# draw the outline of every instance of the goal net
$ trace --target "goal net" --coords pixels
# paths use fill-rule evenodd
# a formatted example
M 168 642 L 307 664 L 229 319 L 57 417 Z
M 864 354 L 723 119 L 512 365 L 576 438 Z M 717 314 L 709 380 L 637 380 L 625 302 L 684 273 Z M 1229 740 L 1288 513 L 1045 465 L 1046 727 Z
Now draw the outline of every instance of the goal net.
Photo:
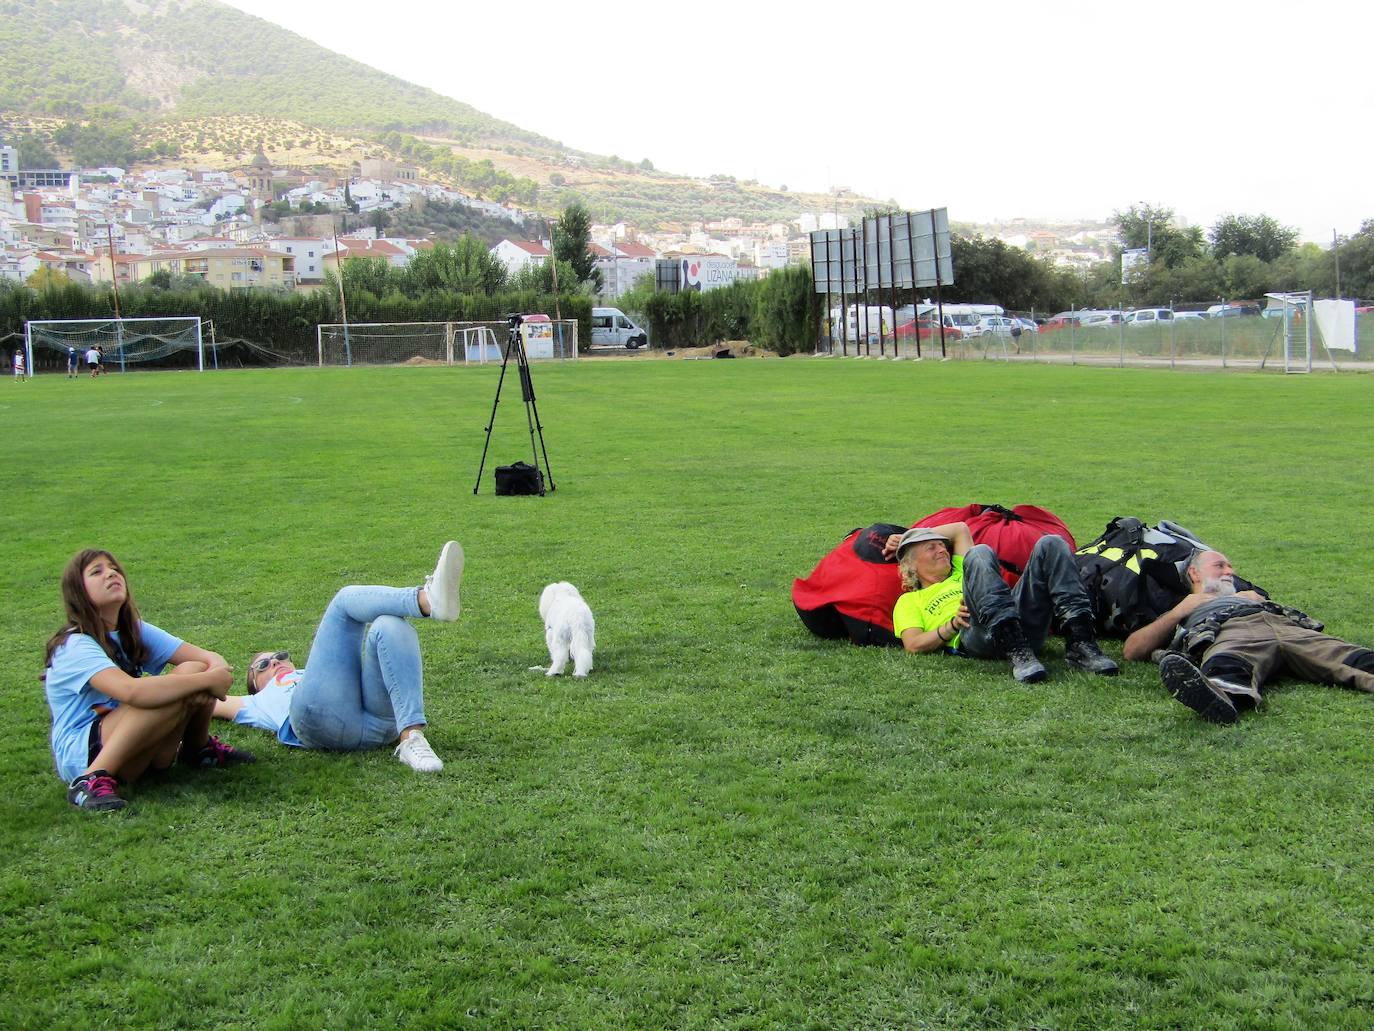
M 318 365 L 451 365 L 501 362 L 508 337 L 508 327 L 506 321 L 467 321 L 463 322 L 428 322 L 345 324 L 321 324 L 317 326 Z M 531 360 L 571 360 L 577 357 L 578 325 L 576 320 L 530 321 L 520 327 L 527 357 Z
M 107 319 L 35 320 L 25 322 L 25 344 L 28 372 L 32 375 L 37 363 L 66 369 L 69 354 L 74 354 L 78 368 L 85 370 L 87 353 L 93 349 L 100 353 L 102 370 L 126 370 L 131 364 L 147 367 L 204 369 L 204 348 L 201 317 L 195 316 Z

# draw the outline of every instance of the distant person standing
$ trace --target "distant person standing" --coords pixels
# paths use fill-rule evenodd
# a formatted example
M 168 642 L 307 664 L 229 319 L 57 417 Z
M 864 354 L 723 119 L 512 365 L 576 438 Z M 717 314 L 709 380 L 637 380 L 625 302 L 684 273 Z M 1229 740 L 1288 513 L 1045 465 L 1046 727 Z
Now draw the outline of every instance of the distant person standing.
M 75 378 L 78 374 L 78 357 L 75 347 L 69 345 L 67 355 L 67 374 L 68 378 Z
M 97 374 L 105 374 L 107 371 L 104 365 L 104 354 L 103 345 L 96 345 L 97 363 L 96 370 Z
M 22 382 L 25 377 L 25 360 L 23 351 L 20 349 L 16 349 L 12 363 L 13 375 L 16 382 Z
M 85 351 L 85 361 L 90 374 L 91 378 L 95 378 L 99 369 L 100 356 L 95 346 L 92 346 Z

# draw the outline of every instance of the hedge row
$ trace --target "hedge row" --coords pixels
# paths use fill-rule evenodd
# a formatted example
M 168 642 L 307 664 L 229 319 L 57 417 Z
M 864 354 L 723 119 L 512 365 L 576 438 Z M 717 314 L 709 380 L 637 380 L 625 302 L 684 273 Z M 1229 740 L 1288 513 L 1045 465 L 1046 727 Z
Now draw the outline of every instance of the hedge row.
M 317 355 L 316 325 L 341 322 L 338 294 L 326 289 L 290 293 L 255 289 L 227 292 L 216 288 L 166 289 L 135 285 L 119 292 L 119 312 L 125 318 L 197 315 L 214 323 L 215 340 L 222 345 L 221 355 L 238 364 L 311 363 Z M 380 297 L 361 290 L 346 297 L 350 323 L 389 322 L 500 321 L 510 312 L 540 312 L 579 320 L 579 342 L 584 350 L 589 346 L 592 299 L 585 295 L 550 296 L 523 291 L 486 296 L 434 291 L 415 298 L 396 293 Z M 19 285 L 0 287 L 0 338 L 10 333 L 22 338 L 27 320 L 114 318 L 114 293 L 108 288 L 60 282 L 38 291 Z
M 726 340 L 745 340 L 783 355 L 814 351 L 821 309 L 813 290 L 809 267 L 789 267 L 775 271 L 760 280 L 744 282 L 706 292 L 686 291 L 677 293 L 655 292 L 640 300 L 654 346 L 664 348 L 706 346 Z

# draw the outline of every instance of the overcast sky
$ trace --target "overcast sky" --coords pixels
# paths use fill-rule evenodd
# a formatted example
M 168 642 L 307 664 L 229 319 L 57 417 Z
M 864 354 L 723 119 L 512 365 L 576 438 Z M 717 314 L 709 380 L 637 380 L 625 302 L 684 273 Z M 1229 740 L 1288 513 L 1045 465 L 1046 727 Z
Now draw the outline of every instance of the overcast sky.
M 1222 213 L 1268 214 L 1318 243 L 1355 231 L 1374 211 L 1370 157 L 1374 147 L 1374 74 L 1369 70 L 1374 8 L 1365 3 L 1158 2 L 1149 4 L 965 2 L 940 9 L 906 0 L 849 0 L 839 3 L 654 4 L 616 0 L 428 5 L 355 0 L 228 0 L 233 6 L 276 23 L 333 50 L 581 150 L 653 162 L 658 169 L 693 175 L 721 173 L 809 191 L 844 187 L 914 208 L 947 206 L 953 220 L 981 222 L 1016 216 L 1101 219 L 1140 201 L 1171 208 L 1190 223 L 1210 227 Z

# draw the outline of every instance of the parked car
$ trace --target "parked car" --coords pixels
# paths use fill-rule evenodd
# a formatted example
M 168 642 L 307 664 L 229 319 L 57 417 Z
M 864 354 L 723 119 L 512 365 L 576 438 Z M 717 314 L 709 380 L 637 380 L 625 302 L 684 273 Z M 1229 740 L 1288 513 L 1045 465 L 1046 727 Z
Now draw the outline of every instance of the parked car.
M 994 335 L 1006 337 L 1019 336 L 1022 330 L 1019 320 L 1008 316 L 985 315 L 980 317 L 978 324 L 978 336 Z
M 1020 317 L 1015 320 L 1020 323 L 1023 333 L 1029 333 L 1034 334 L 1040 332 L 1040 326 L 1035 320 L 1024 317 Z
M 1175 311 L 1173 316 L 1175 321 L 1198 321 L 1205 320 L 1210 316 L 1204 311 Z
M 1079 324 L 1082 329 L 1091 329 L 1110 328 L 1119 324 L 1121 320 L 1120 312 L 1094 312 L 1083 317 Z
M 901 323 L 895 327 L 895 336 L 899 339 L 910 339 L 914 334 L 920 341 L 939 337 L 939 329 L 935 319 L 923 318 L 918 320 Z M 950 317 L 946 317 L 946 325 L 944 331 L 944 336 L 947 341 L 960 339 L 963 335 L 960 328 L 948 323 Z
M 1126 314 L 1121 321 L 1133 327 L 1139 327 L 1163 324 L 1172 321 L 1173 313 L 1169 308 L 1144 308 L 1134 310 Z
M 1225 318 L 1249 316 L 1257 316 L 1261 314 L 1261 310 L 1257 304 L 1240 304 L 1236 305 L 1221 305 L 1210 317 L 1215 318 Z
M 1046 320 L 1041 327 L 1041 332 L 1051 332 L 1074 327 L 1078 325 L 1081 316 L 1081 312 L 1063 312 Z

